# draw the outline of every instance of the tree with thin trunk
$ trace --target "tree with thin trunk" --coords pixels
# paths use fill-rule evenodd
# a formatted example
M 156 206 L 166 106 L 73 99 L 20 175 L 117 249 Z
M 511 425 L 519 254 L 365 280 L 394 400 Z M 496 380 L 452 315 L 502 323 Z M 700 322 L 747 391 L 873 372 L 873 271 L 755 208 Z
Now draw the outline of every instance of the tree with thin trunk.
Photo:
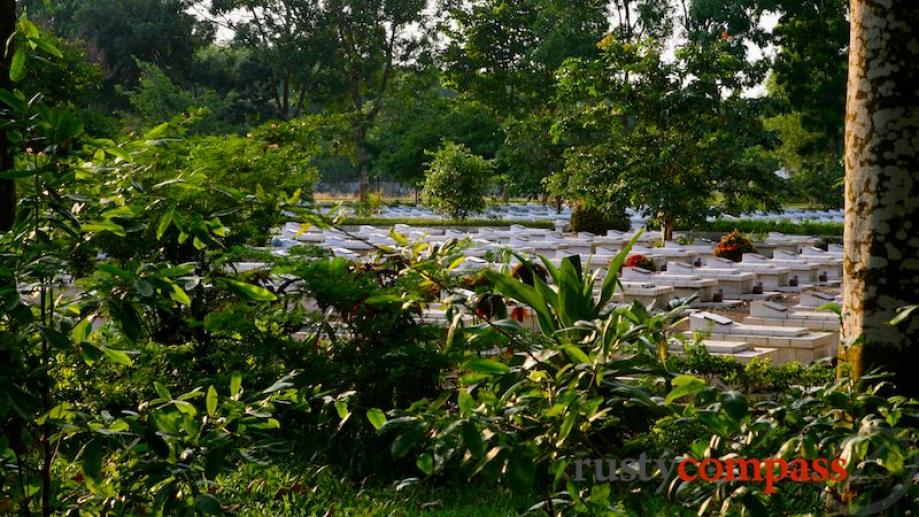
M 915 395 L 919 393 L 919 318 L 914 317 L 898 325 L 889 324 L 900 308 L 919 303 L 919 3 L 912 1 L 882 0 L 852 0 L 848 87 L 846 113 L 846 188 L 843 335 L 842 361 L 857 376 L 876 367 L 892 372 L 899 391 Z
M 0 56 L 0 88 L 11 90 L 13 85 L 10 75 L 10 65 L 13 53 L 13 41 L 12 36 L 15 31 L 16 19 L 16 0 L 0 0 L 0 46 Z M 10 231 L 15 221 L 17 198 L 15 179 L 0 178 L 0 231 Z M 13 150 L 10 148 L 5 129 L 0 124 L 0 171 L 6 171 L 13 168 Z
M 271 94 L 278 116 L 285 121 L 302 116 L 320 88 L 320 83 L 328 81 L 336 41 L 334 27 L 324 20 L 322 4 L 319 0 L 214 0 L 209 8 L 213 15 L 225 18 L 225 24 L 235 32 L 234 43 L 250 50 L 271 72 Z
M 354 162 L 360 174 L 359 194 L 362 199 L 366 196 L 369 185 L 370 160 L 371 156 L 368 147 L 369 132 L 383 105 L 383 98 L 390 86 L 395 67 L 410 62 L 426 42 L 424 9 L 428 3 L 424 0 L 330 0 L 325 7 L 337 32 L 342 72 L 348 85 L 346 102 L 350 110 L 354 150 Z

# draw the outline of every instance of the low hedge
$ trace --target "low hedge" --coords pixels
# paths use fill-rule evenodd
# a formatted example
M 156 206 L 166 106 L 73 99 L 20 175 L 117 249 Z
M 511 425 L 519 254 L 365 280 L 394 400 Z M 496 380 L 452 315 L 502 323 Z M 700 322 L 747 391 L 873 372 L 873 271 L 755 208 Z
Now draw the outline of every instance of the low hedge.
M 775 221 L 740 219 L 730 220 L 720 219 L 697 225 L 694 229 L 698 231 L 723 232 L 730 232 L 736 229 L 741 232 L 753 234 L 775 232 L 797 235 L 805 235 L 825 237 L 843 237 L 844 223 L 808 222 L 797 223 L 787 220 Z
M 525 221 L 498 219 L 476 219 L 454 220 L 431 218 L 389 218 L 367 217 L 349 217 L 339 224 L 352 226 L 361 225 L 386 226 L 401 224 L 413 226 L 444 227 L 477 227 L 486 226 L 491 227 L 500 226 L 521 225 L 529 228 L 554 229 L 555 225 L 554 221 L 547 220 Z

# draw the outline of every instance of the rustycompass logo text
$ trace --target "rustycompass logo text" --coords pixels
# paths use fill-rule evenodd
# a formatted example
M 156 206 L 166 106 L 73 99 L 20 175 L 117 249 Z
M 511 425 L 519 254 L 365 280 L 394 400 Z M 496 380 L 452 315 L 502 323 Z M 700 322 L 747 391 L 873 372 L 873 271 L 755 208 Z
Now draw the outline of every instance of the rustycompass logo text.
M 701 460 L 693 458 L 650 458 L 642 453 L 638 458 L 622 459 L 581 459 L 573 461 L 574 481 L 615 482 L 629 482 L 639 480 L 645 482 L 658 481 L 657 493 L 661 493 L 676 476 L 684 482 L 734 482 L 763 484 L 765 493 L 773 493 L 777 484 L 783 482 L 807 483 L 842 482 L 847 476 L 844 458 L 791 459 L 771 458 L 764 459 L 735 457 L 726 459 L 706 458 Z

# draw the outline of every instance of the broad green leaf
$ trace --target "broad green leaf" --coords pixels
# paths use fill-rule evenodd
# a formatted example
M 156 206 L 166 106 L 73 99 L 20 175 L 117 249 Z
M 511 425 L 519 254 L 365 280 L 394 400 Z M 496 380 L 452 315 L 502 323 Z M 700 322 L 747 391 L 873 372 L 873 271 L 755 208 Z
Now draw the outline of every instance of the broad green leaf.
M 204 515 L 225 515 L 219 500 L 214 495 L 207 493 L 196 496 L 195 501 L 195 508 Z
M 433 456 L 428 452 L 422 454 L 418 457 L 416 461 L 416 465 L 424 474 L 429 476 L 433 473 L 434 467 L 434 463 Z
M 376 430 L 380 429 L 380 427 L 386 423 L 387 419 L 385 413 L 381 410 L 377 408 L 373 408 L 368 410 L 366 414 L 367 419 Z
M 0 101 L 19 113 L 26 111 L 26 101 L 18 94 L 0 87 Z
M 26 69 L 27 53 L 25 49 L 20 47 L 15 50 L 10 64 L 9 75 L 11 81 L 17 83 L 23 80 L 26 74 Z M 5 46 L 5 41 L 1 43 Z
M 577 346 L 567 346 L 563 348 L 563 349 L 566 354 L 572 360 L 578 363 L 583 364 L 589 364 L 592 362 L 587 354 Z
M 70 329 L 70 338 L 79 343 L 87 340 L 93 329 L 92 324 L 92 316 L 88 316 L 84 318 Z
M 33 23 L 24 15 L 18 18 L 16 30 L 32 43 L 41 38 L 41 33 L 37 26 Z
M 573 410 L 569 410 L 560 427 L 556 443 L 556 447 L 560 447 L 565 441 L 573 429 L 578 417 L 577 411 Z
M 493 374 L 499 374 L 507 372 L 510 368 L 508 366 L 500 362 L 494 360 L 483 358 L 475 358 L 464 363 L 463 367 L 465 369 L 480 373 Z
M 55 348 L 61 350 L 68 350 L 72 348 L 72 342 L 67 336 L 52 328 L 46 327 L 42 327 L 41 330 L 48 342 Z
M 132 366 L 133 362 L 129 355 L 124 352 L 120 350 L 113 349 L 108 347 L 102 347 L 102 351 L 108 359 L 118 364 L 125 366 Z
M 185 291 L 177 284 L 172 284 L 172 291 L 169 296 L 176 302 L 186 306 L 191 306 L 191 300 Z
M 457 398 L 457 402 L 462 415 L 468 415 L 473 413 L 477 405 L 474 398 L 468 392 L 466 389 L 460 389 Z
M 247 299 L 257 301 L 274 301 L 278 298 L 275 295 L 265 288 L 244 282 L 229 278 L 221 278 L 220 281 L 231 291 Z
M 461 425 L 460 430 L 461 435 L 467 447 L 472 455 L 477 458 L 481 458 L 485 452 L 485 443 L 483 440 L 480 432 L 473 421 L 466 421 Z
M 198 413 L 193 404 L 183 400 L 172 400 L 173 403 L 180 412 L 189 416 L 194 416 Z
M 134 212 L 130 207 L 126 206 L 121 206 L 116 208 L 115 208 L 104 211 L 101 215 L 104 219 L 120 218 L 129 217 L 134 217 Z
M 237 400 L 239 396 L 241 391 L 242 375 L 240 372 L 233 372 L 231 376 L 230 385 L 230 395 L 233 400 Z
M 515 493 L 522 494 L 530 493 L 534 483 L 536 475 L 534 462 L 516 449 L 511 455 L 507 463 L 506 478 L 508 485 Z
M 673 388 L 664 401 L 668 404 L 682 397 L 695 395 L 707 387 L 707 384 L 700 378 L 689 375 L 680 375 L 673 379 L 672 384 Z
M 644 228 L 641 228 L 630 240 L 627 244 L 614 258 L 608 267 L 606 276 L 601 286 L 601 292 L 599 302 L 599 306 L 602 308 L 613 298 L 618 281 L 619 273 L 624 263 L 635 244 L 644 232 Z
M 216 390 L 212 384 L 208 389 L 206 397 L 206 404 L 207 414 L 212 417 L 216 414 L 217 407 L 218 403 L 218 395 Z
M 547 334 L 554 332 L 557 328 L 545 300 L 536 288 L 530 286 L 523 283 L 508 275 L 486 270 L 485 275 L 495 286 L 496 290 L 503 295 L 526 305 L 536 312 L 539 324 L 542 331 Z
M 166 231 L 172 223 L 174 219 L 174 209 L 170 209 L 162 216 L 157 227 L 156 234 L 156 239 L 160 240 Z
M 0 179 L 20 179 L 35 176 L 41 173 L 41 169 L 10 169 L 0 172 Z
M 124 238 L 127 235 L 124 227 L 110 220 L 101 220 L 81 225 L 81 230 L 88 233 L 93 232 L 98 233 L 107 231 Z
M 740 420 L 748 413 L 748 404 L 746 398 L 741 393 L 732 390 L 724 393 L 721 403 L 726 413 L 734 420 Z
M 58 59 L 62 59 L 63 55 L 61 51 L 52 43 L 46 38 L 40 37 L 37 39 L 33 39 L 34 43 L 42 50 L 46 53 Z
M 84 448 L 81 465 L 81 469 L 84 476 L 90 480 L 92 480 L 94 485 L 98 485 L 102 483 L 102 467 L 104 455 L 101 445 L 98 441 L 93 440 Z
M 82 360 L 83 359 L 84 363 L 90 366 L 102 357 L 103 353 L 101 349 L 95 345 L 85 341 L 79 345 Z
M 148 140 L 156 140 L 160 138 L 165 135 L 170 126 L 171 125 L 167 122 L 159 125 L 153 128 L 143 135 L 143 139 Z
M 338 400 L 333 404 L 340 419 L 346 419 L 350 414 L 348 409 L 348 405 L 346 400 Z
M 390 450 L 393 458 L 400 458 L 405 456 L 420 440 L 424 433 L 424 424 L 417 422 L 406 428 L 403 432 L 398 435 L 391 445 Z
M 153 383 L 155 391 L 158 393 L 159 398 L 167 401 L 172 400 L 172 396 L 168 389 L 163 385 L 156 381 Z

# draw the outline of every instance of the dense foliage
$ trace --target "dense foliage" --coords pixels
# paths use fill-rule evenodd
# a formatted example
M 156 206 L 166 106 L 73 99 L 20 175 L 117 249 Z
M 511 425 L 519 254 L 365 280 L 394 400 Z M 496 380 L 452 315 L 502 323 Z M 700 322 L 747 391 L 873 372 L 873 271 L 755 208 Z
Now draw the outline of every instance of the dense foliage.
M 555 131 L 567 144 L 564 169 L 552 178 L 552 191 L 569 198 L 584 197 L 604 210 L 632 205 L 657 220 L 663 228 L 665 240 L 671 240 L 675 224 L 691 224 L 710 215 L 714 197 L 720 196 L 726 209 L 772 208 L 778 178 L 771 173 L 762 149 L 770 140 L 755 116 L 756 102 L 741 96 L 742 85 L 732 84 L 739 66 L 726 43 L 697 47 L 690 45 L 678 50 L 674 64 L 663 59 L 663 46 L 653 41 L 624 41 L 611 34 L 600 43 L 601 55 L 597 60 L 569 60 L 561 72 L 558 97 L 564 101 Z
M 121 124 L 142 131 L 196 108 L 206 108 L 189 132 L 218 134 L 244 133 L 271 120 L 287 121 L 315 113 L 336 120 L 337 153 L 316 162 L 324 183 L 357 190 L 366 198 L 371 176 L 419 187 L 431 153 L 445 141 L 461 143 L 495 163 L 495 183 L 502 195 L 546 198 L 551 192 L 573 203 L 587 197 L 593 205 L 631 205 L 658 219 L 667 234 L 673 225 L 690 226 L 703 220 L 708 203 L 731 212 L 774 207 L 786 199 L 837 207 L 841 199 L 841 139 L 847 41 L 845 5 L 830 1 L 687 3 L 684 9 L 659 1 L 574 2 L 553 0 L 444 2 L 441 9 L 427 9 L 425 0 L 363 2 L 223 0 L 206 5 L 185 1 L 146 0 L 128 9 L 115 0 L 53 2 L 18 0 L 21 9 L 66 40 L 59 43 L 85 87 L 67 89 L 95 135 L 113 136 Z M 634 88 L 621 88 L 624 77 L 602 73 L 605 66 L 645 80 Z M 50 77 L 50 72 L 32 75 L 55 88 L 80 82 Z M 84 59 L 92 62 L 97 72 L 79 71 Z M 788 173 L 785 181 L 771 174 L 780 167 Z M 113 108 L 124 111 L 124 120 L 111 118 Z M 591 191 L 599 178 L 607 189 Z M 646 98 L 628 92 L 657 92 Z M 766 99 L 749 94 L 766 89 Z M 771 44 L 777 52 L 759 55 Z
M 722 233 L 737 230 L 749 234 L 766 234 L 770 232 L 776 232 L 795 235 L 809 235 L 825 237 L 842 238 L 844 227 L 842 223 L 805 222 L 796 223 L 789 220 L 783 221 L 775 221 L 744 219 L 719 219 L 698 224 L 695 228 L 704 231 L 718 232 Z
M 572 231 L 579 232 L 588 232 L 598 235 L 605 235 L 609 230 L 624 231 L 629 231 L 631 228 L 631 223 L 625 211 L 620 207 L 609 208 L 611 207 L 598 208 L 581 202 L 576 204 L 572 211 L 570 222 L 570 227 Z

